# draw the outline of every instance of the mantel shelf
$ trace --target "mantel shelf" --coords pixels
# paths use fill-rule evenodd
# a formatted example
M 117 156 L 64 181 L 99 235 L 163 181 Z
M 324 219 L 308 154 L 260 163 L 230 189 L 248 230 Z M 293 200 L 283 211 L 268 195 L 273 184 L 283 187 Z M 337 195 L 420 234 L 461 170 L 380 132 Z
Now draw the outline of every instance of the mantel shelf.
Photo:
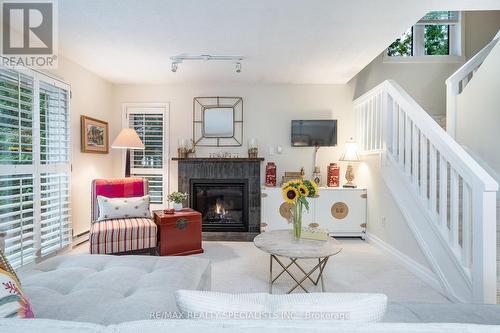
M 203 157 L 185 158 L 173 157 L 172 160 L 175 161 L 184 161 L 191 162 L 189 161 L 198 162 L 260 162 L 264 161 L 264 158 L 260 157 L 261 158 L 217 158 Z

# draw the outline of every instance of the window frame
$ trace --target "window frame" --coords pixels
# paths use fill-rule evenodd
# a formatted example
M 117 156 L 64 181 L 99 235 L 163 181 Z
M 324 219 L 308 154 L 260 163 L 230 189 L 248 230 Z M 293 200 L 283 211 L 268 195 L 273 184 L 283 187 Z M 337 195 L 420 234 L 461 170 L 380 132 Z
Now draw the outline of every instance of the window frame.
M 24 259 L 22 243 L 24 235 L 22 229 L 20 236 L 11 236 L 15 238 L 20 237 L 21 247 L 21 256 L 17 265 L 17 259 L 12 265 L 19 269 L 29 267 L 47 258 L 66 250 L 72 246 L 73 234 L 71 212 L 72 208 L 71 195 L 71 171 L 72 157 L 71 104 L 71 86 L 67 83 L 42 72 L 23 67 L 15 67 L 6 69 L 28 77 L 32 80 L 32 128 L 32 158 L 30 164 L 0 164 L 0 175 L 13 178 L 29 174 L 32 178 L 33 212 L 33 244 L 34 254 L 29 256 L 29 260 Z M 67 135 L 68 141 L 67 153 L 68 161 L 53 163 L 41 162 L 41 120 L 40 89 L 41 85 L 51 86 L 65 91 L 67 95 L 66 103 L 66 114 L 68 121 Z M 55 205 L 53 203 L 43 206 L 42 185 L 41 178 L 51 175 L 61 176 L 63 174 L 67 176 L 68 210 L 67 222 L 64 226 L 69 235 L 67 244 L 61 237 L 60 246 L 53 245 L 45 255 L 43 249 L 47 249 L 46 244 L 42 244 L 42 224 L 48 222 L 42 218 L 42 209 Z M 9 242 L 9 229 L 5 229 L 7 236 L 4 241 Z M 21 214 L 20 221 L 22 226 L 23 219 Z M 0 220 L 0 229 L 2 224 Z M 62 229 L 58 231 L 63 233 Z
M 170 124 L 169 117 L 170 111 L 168 102 L 162 103 L 152 103 L 146 102 L 142 103 L 122 103 L 122 128 L 129 128 L 129 114 L 132 113 L 156 114 L 163 113 L 163 149 L 162 172 L 160 173 L 152 171 L 160 168 L 135 168 L 131 164 L 131 177 L 134 173 L 147 174 L 161 174 L 163 178 L 163 182 L 162 186 L 163 190 L 162 204 L 151 204 L 151 210 L 162 209 L 167 206 L 167 197 L 169 193 L 170 185 L 170 180 L 169 175 L 170 165 Z M 126 149 L 123 149 L 122 154 L 122 164 L 121 169 L 123 175 L 125 171 Z M 131 154 L 130 163 L 133 163 L 133 155 Z M 163 112 L 158 111 L 163 108 Z
M 383 58 L 383 63 L 461 63 L 465 61 L 464 36 L 464 29 L 465 21 L 463 13 L 458 11 L 458 23 L 454 24 L 447 24 L 443 23 L 443 25 L 449 25 L 448 34 L 448 41 L 449 55 L 425 55 L 425 23 L 419 24 L 418 22 L 412 26 L 412 56 L 389 56 L 386 48 Z

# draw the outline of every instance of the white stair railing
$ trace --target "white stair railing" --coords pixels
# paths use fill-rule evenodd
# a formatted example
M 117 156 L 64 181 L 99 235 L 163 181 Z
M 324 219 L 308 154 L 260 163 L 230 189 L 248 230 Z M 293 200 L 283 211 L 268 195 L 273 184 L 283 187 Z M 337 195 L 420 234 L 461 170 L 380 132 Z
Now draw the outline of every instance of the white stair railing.
M 496 303 L 496 193 L 499 184 L 452 138 L 394 81 L 385 81 L 353 102 L 358 124 L 358 140 L 361 150 L 367 153 L 381 153 L 385 160 L 391 162 L 407 181 L 408 185 L 415 197 L 426 207 L 426 212 L 421 212 L 432 221 L 433 227 L 456 261 L 469 285 L 471 298 L 463 301 L 486 303 Z
M 446 91 L 447 95 L 446 100 L 446 130 L 454 139 L 456 135 L 456 124 L 457 102 L 458 96 L 462 93 L 466 86 L 472 79 L 476 72 L 495 46 L 500 38 L 500 30 L 489 44 L 488 44 L 468 61 L 446 80 Z

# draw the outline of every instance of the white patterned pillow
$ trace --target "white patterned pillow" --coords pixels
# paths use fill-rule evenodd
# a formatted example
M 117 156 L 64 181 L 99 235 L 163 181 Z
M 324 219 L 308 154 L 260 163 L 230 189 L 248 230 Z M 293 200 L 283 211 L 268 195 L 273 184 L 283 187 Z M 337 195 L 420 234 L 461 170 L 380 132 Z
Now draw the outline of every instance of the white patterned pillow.
M 194 319 L 247 319 L 251 318 L 278 319 L 304 319 L 327 320 L 345 320 L 357 322 L 377 322 L 381 320 L 385 312 L 387 304 L 387 296 L 383 294 L 355 293 L 321 293 L 274 295 L 263 293 L 239 294 L 228 294 L 215 292 L 188 290 L 177 290 L 176 295 L 177 306 L 185 318 Z
M 151 214 L 149 209 L 150 201 L 150 196 L 148 195 L 141 197 L 115 198 L 110 198 L 102 196 L 97 196 L 97 198 L 99 209 L 99 216 L 97 220 L 98 221 L 113 219 L 140 217 L 145 217 L 150 218 Z

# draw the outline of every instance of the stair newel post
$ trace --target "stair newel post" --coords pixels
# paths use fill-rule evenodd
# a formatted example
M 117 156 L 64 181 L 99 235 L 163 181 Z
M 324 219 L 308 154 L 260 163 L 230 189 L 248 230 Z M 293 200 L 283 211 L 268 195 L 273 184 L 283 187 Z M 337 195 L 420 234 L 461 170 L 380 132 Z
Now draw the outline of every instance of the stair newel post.
M 492 191 L 486 191 L 477 185 L 473 190 L 472 209 L 472 270 L 471 268 L 472 279 L 473 303 L 478 303 L 497 304 L 496 295 L 497 285 L 496 277 L 497 273 L 496 268 L 496 192 Z
M 446 92 L 447 90 L 446 99 L 446 130 L 451 137 L 455 138 L 456 132 L 456 124 L 457 102 L 457 97 L 459 94 L 459 81 L 446 81 Z

